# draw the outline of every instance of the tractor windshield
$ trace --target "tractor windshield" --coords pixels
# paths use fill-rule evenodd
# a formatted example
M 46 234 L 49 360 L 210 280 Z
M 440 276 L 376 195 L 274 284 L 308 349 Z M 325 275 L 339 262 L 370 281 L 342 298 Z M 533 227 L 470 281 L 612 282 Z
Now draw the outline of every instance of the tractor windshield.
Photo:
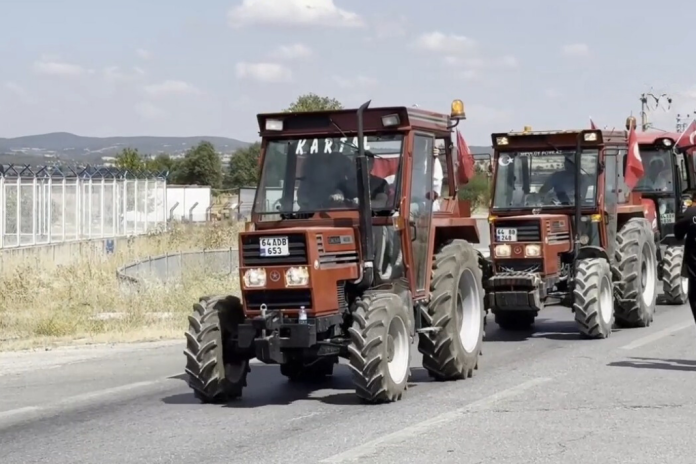
M 357 209 L 358 186 L 355 162 L 358 139 L 352 136 L 339 138 L 308 138 L 278 139 L 268 141 L 260 181 L 255 198 L 254 213 L 284 215 L 353 209 Z M 393 209 L 395 202 L 398 173 L 403 149 L 403 134 L 366 135 L 364 143 L 370 169 L 370 187 L 373 210 Z
M 643 149 L 641 146 L 640 151 L 645 173 L 644 177 L 642 177 L 634 189 L 635 191 L 644 192 L 659 192 L 661 193 L 674 191 L 674 186 L 672 172 L 672 167 L 674 164 L 672 151 L 668 149 Z
M 493 205 L 493 209 L 507 209 L 567 206 L 575 204 L 575 150 L 556 150 L 549 151 L 502 152 L 498 154 Z M 596 198 L 598 150 L 583 150 L 581 158 L 581 194 L 583 205 L 594 206 Z

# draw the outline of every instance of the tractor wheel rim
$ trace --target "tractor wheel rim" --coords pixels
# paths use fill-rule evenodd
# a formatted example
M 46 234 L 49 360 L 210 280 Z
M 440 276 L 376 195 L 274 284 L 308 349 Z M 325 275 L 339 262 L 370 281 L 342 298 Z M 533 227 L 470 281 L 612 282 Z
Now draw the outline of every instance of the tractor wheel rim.
M 681 288 L 684 296 L 688 296 L 689 282 L 688 278 L 684 277 L 682 277 L 681 280 Z
M 482 316 L 483 312 L 481 296 L 479 290 L 479 284 L 473 273 L 470 269 L 466 269 L 460 278 L 456 304 L 457 304 L 458 319 L 460 324 L 459 331 L 460 342 L 464 350 L 468 353 L 473 353 L 479 342 L 482 330 Z
M 611 282 L 609 278 L 605 276 L 602 279 L 600 288 L 599 303 L 599 307 L 600 315 L 604 323 L 607 324 L 611 323 L 613 314 L 613 308 L 612 287 Z
M 410 341 L 407 326 L 404 321 L 400 316 L 396 316 L 390 321 L 386 338 L 392 342 L 387 341 L 387 364 L 390 377 L 394 383 L 399 384 L 404 381 L 408 373 L 410 357 Z
M 641 274 L 642 298 L 645 305 L 652 305 L 656 291 L 656 271 L 655 258 L 650 252 L 650 247 L 646 244 L 643 248 L 642 257 Z

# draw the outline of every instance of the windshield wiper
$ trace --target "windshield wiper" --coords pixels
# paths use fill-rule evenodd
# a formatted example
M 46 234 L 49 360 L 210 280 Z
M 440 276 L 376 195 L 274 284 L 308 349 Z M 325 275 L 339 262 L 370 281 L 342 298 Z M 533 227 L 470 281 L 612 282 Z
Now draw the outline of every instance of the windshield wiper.
M 329 120 L 333 126 L 337 129 L 346 140 L 343 144 L 353 148 L 357 153 L 359 149 L 356 145 L 351 142 L 348 142 L 349 137 L 347 135 L 337 123 L 330 117 Z M 368 150 L 364 150 L 365 155 L 369 158 L 375 158 L 376 156 L 372 152 Z

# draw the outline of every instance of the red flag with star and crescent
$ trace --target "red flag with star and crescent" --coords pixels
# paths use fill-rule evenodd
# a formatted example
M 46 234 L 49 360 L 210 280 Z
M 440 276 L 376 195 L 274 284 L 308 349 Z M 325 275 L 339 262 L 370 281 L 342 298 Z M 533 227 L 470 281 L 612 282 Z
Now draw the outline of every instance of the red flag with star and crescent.
M 686 129 L 682 133 L 679 138 L 676 142 L 675 146 L 679 149 L 684 149 L 691 148 L 696 146 L 696 119 L 694 119 Z
M 626 173 L 625 178 L 625 182 L 630 191 L 632 190 L 645 173 L 642 160 L 640 153 L 637 135 L 635 131 L 635 127 L 631 126 L 628 137 L 628 151 Z

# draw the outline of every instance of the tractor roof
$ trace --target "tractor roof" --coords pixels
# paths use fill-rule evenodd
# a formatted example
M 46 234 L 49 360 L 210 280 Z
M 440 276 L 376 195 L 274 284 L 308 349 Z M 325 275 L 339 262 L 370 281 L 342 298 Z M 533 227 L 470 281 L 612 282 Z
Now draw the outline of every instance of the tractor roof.
M 315 135 L 340 136 L 340 132 L 334 125 L 338 125 L 343 132 L 350 133 L 357 133 L 357 109 L 344 109 L 338 110 L 299 112 L 262 113 L 257 115 L 260 135 L 269 137 L 288 136 Z M 401 106 L 391 107 L 372 107 L 365 110 L 364 115 L 364 132 L 372 132 L 388 130 L 396 130 L 419 129 L 438 132 L 449 132 L 451 118 L 448 114 L 437 113 L 416 108 Z M 383 117 L 398 116 L 398 124 L 387 126 L 384 122 Z M 283 121 L 279 123 L 280 129 L 272 130 L 267 129 L 267 121 Z

